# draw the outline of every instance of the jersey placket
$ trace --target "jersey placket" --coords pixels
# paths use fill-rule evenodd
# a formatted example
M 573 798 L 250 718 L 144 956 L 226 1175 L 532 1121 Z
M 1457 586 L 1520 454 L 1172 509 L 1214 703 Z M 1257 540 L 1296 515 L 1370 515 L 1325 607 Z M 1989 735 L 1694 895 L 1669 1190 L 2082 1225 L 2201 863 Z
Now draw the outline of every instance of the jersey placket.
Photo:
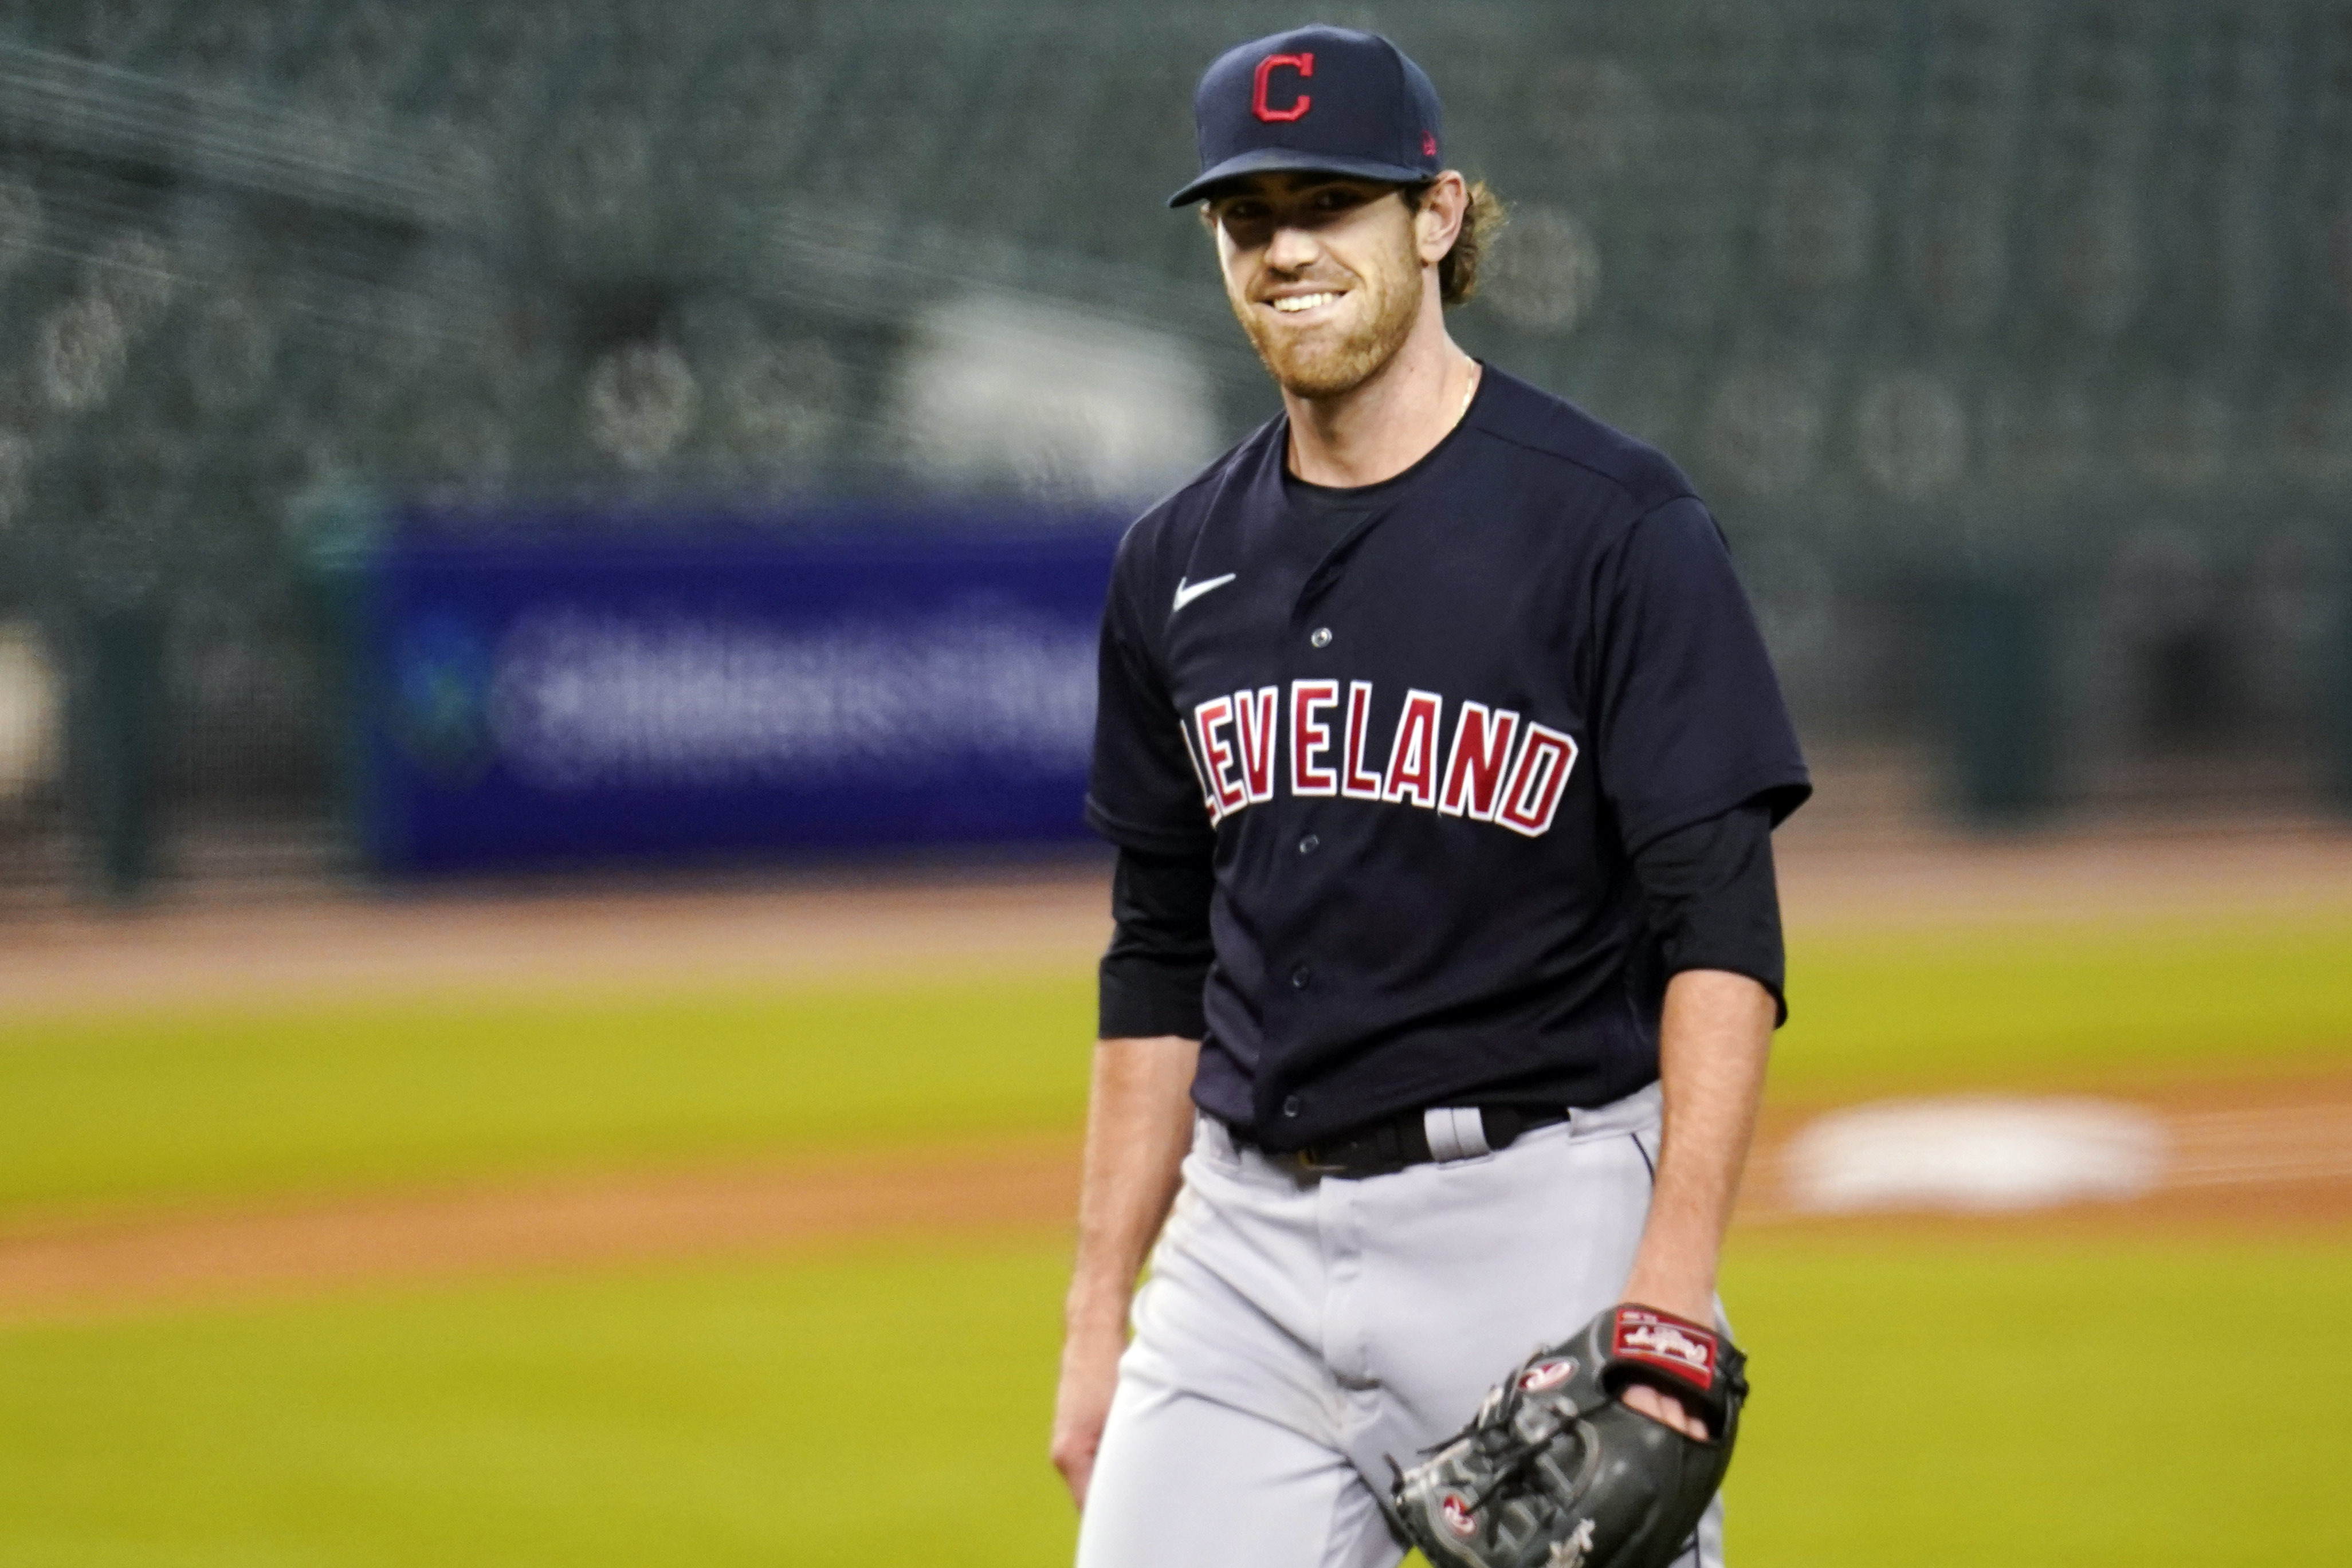
M 1345 666 L 1333 663 L 1333 653 L 1349 652 L 1360 628 L 1349 626 L 1345 635 L 1329 624 L 1328 601 L 1343 579 L 1349 562 L 1392 508 L 1381 505 L 1354 518 L 1321 553 L 1306 574 L 1292 602 L 1286 636 L 1288 654 L 1278 665 L 1286 691 L 1299 678 L 1329 678 L 1344 693 L 1346 683 L 1333 672 Z M 1304 945 L 1283 956 L 1275 971 L 1287 977 L 1287 1010 L 1294 1013 L 1317 1005 L 1318 954 Z M 1291 859 L 1307 862 L 1324 847 L 1317 820 L 1319 802 L 1293 795 L 1296 815 L 1288 824 L 1297 836 Z M 1261 1062 L 1264 1082 L 1259 1116 L 1270 1124 L 1269 1113 L 1277 1111 L 1284 1120 L 1297 1116 L 1305 1109 L 1301 1093 L 1286 1089 L 1277 1097 L 1265 1093 L 1284 1079 L 1276 1063 Z M 1341 873 L 1326 862 L 1299 869 L 1308 878 L 1326 878 Z

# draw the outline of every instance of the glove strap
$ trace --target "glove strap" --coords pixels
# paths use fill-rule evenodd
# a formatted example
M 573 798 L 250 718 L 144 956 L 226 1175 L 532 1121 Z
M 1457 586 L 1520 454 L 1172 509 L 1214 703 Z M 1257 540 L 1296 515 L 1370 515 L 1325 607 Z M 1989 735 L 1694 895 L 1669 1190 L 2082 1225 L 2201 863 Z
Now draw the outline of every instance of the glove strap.
M 1746 1393 L 1743 1355 L 1712 1328 L 1654 1308 L 1621 1304 L 1611 1312 L 1607 1360 L 1602 1372 L 1602 1385 L 1613 1394 L 1631 1383 L 1647 1384 L 1687 1399 L 1707 1412 L 1718 1427 L 1730 1396 Z

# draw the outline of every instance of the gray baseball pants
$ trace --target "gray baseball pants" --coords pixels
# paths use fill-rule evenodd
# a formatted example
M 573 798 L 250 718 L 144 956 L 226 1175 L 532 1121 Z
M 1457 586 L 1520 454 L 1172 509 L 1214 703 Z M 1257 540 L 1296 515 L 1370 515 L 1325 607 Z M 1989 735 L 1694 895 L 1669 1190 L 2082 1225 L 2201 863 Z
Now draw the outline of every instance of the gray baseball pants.
M 1222 1123 L 1201 1117 L 1179 1195 L 1133 1312 L 1135 1335 L 1124 1357 L 1079 1535 L 1077 1568 L 1392 1568 L 1404 1554 L 1374 1499 L 1390 1486 L 1389 1455 L 1405 1463 L 1466 1423 L 1485 1392 L 1537 1347 L 1559 1341 L 1620 1297 L 1646 1216 L 1659 1133 L 1656 1085 L 1635 1095 L 1527 1134 L 1507 1149 L 1361 1180 L 1305 1178 L 1233 1142 Z M 1723 1568 L 1719 1498 L 1675 1568 Z

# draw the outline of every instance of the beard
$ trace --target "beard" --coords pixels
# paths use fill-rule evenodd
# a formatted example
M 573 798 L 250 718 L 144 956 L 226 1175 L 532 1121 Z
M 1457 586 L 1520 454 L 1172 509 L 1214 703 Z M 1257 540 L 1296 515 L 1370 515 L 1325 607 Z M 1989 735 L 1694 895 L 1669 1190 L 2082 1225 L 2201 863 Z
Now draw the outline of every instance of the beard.
M 1306 399 L 1329 398 L 1351 391 L 1388 364 L 1410 336 L 1422 305 L 1422 274 L 1407 230 L 1392 256 L 1384 256 L 1370 274 L 1344 273 L 1359 311 L 1352 325 L 1334 322 L 1302 330 L 1286 329 L 1277 314 L 1271 321 L 1258 306 L 1228 292 L 1229 302 L 1264 365 L 1285 391 Z

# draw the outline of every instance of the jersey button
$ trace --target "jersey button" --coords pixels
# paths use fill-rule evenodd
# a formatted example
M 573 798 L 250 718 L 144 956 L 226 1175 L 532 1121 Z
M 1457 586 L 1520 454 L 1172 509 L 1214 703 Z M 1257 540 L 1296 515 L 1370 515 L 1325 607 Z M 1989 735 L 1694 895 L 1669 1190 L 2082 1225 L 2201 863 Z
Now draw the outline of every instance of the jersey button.
M 1309 832 L 1297 844 L 1297 852 L 1302 854 L 1310 854 L 1319 847 L 1319 836 Z
M 1311 984 L 1312 973 L 1308 966 L 1299 965 L 1291 972 L 1290 981 L 1294 988 L 1303 990 Z
M 1295 1118 L 1300 1113 L 1301 1104 L 1299 1097 L 1295 1093 L 1286 1097 L 1281 1106 L 1283 1116 Z
M 1334 634 L 1328 627 L 1320 627 L 1312 632 L 1309 638 L 1310 645 L 1318 649 L 1324 648 L 1330 644 Z

